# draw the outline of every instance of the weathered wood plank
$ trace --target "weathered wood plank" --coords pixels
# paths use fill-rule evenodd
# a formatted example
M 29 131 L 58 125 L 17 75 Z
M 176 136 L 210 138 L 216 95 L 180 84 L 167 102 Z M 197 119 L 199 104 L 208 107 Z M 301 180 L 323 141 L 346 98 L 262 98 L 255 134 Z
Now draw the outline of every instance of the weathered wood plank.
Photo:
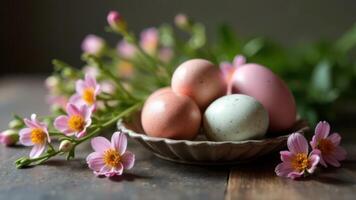
M 347 160 L 343 162 L 341 168 L 334 168 L 330 167 L 326 169 L 319 169 L 314 176 L 297 181 L 277 177 L 274 172 L 274 168 L 279 162 L 278 154 L 270 156 L 258 162 L 233 168 L 230 173 L 225 200 L 236 199 L 274 199 L 272 200 L 281 199 L 316 199 L 355 199 L 356 191 L 356 149 L 354 137 L 354 132 L 343 132 L 346 137 L 344 139 L 345 145 L 344 145 L 348 152 Z

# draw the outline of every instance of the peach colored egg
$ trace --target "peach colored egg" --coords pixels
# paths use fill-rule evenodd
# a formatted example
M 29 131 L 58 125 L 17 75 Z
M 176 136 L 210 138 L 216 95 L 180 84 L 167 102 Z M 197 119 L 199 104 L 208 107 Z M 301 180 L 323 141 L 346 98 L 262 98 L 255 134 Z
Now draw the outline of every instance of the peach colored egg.
M 154 99 L 154 97 L 158 96 L 167 92 L 173 92 L 171 88 L 172 87 L 166 87 L 158 89 L 151 94 L 146 100 L 145 103 L 149 101 L 150 99 Z
M 296 106 L 294 98 L 292 94 L 286 84 L 276 75 L 269 69 L 263 66 L 257 64 L 250 63 L 241 66 L 237 68 L 233 75 L 231 84 L 231 88 L 233 93 L 239 93 L 251 96 L 258 100 L 266 109 L 269 114 L 270 125 L 269 123 L 269 130 L 278 132 L 281 131 L 286 130 L 292 127 L 296 120 Z
M 224 95 L 227 87 L 222 74 L 218 68 L 214 64 L 207 60 L 201 59 L 193 59 L 185 62 L 180 65 L 175 71 L 173 75 L 172 80 L 171 86 L 173 91 L 178 94 L 182 94 L 191 97 L 198 105 L 203 111 L 212 101 Z
M 185 139 L 187 140 L 194 139 L 198 133 L 200 127 L 201 121 L 201 114 L 199 109 L 195 102 L 188 97 L 183 95 L 175 94 L 174 92 L 166 91 L 158 95 L 154 93 L 149 97 L 144 106 L 141 115 L 141 120 L 143 128 L 146 134 L 150 136 L 167 138 L 176 139 Z

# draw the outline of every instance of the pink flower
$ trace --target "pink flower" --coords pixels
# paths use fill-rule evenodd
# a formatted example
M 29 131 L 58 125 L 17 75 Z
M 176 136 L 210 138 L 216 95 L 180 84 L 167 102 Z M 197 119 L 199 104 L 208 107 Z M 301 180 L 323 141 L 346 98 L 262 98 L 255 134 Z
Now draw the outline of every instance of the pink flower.
M 61 132 L 67 135 L 67 136 L 71 136 L 74 135 L 79 138 L 84 136 L 86 133 L 86 129 L 90 126 L 92 122 L 91 117 L 92 113 L 92 109 L 85 105 L 81 105 L 80 107 L 69 103 L 66 109 L 67 115 L 62 115 L 57 117 L 54 122 L 54 127 Z
M 105 47 L 105 41 L 100 37 L 91 34 L 85 37 L 82 43 L 82 49 L 84 52 L 98 56 L 101 54 Z
M 168 47 L 164 47 L 159 50 L 159 55 L 158 55 L 161 60 L 165 63 L 166 63 L 170 62 L 174 55 L 174 53 L 172 49 Z
M 308 149 L 308 143 L 304 136 L 299 133 L 292 133 L 288 138 L 287 144 L 289 151 L 282 151 L 280 152 L 282 163 L 276 166 L 275 173 L 279 176 L 287 177 L 293 179 L 300 177 L 306 173 L 304 172 L 313 173 L 320 159 L 320 151 L 315 149 L 308 155 L 309 150 Z
M 110 11 L 107 16 L 107 21 L 111 28 L 116 31 L 121 32 L 126 31 L 126 23 L 122 16 L 119 12 L 115 11 Z
M 30 153 L 30 158 L 36 158 L 38 157 L 44 152 L 47 142 L 50 143 L 50 138 L 48 133 L 47 126 L 45 123 L 41 122 L 38 121 L 35 114 L 31 114 L 31 119 L 24 119 L 24 122 L 27 127 L 20 130 L 19 134 L 20 138 L 20 143 L 24 145 L 25 146 L 33 146 L 33 147 Z
M 89 75 L 90 76 L 94 78 L 97 78 L 99 75 L 99 71 L 97 67 L 91 66 L 85 66 L 83 69 L 83 71 L 84 73 Z
M 145 29 L 141 32 L 140 45 L 146 52 L 150 54 L 154 54 L 156 51 L 158 47 L 159 37 L 159 33 L 157 29 L 153 27 Z
M 111 142 L 103 137 L 96 137 L 91 140 L 91 145 L 95 152 L 88 155 L 86 159 L 88 164 L 89 168 L 93 170 L 95 175 L 105 175 L 106 177 L 110 177 L 116 175 L 121 175 L 124 169 L 130 169 L 134 166 L 135 157 L 133 153 L 126 151 L 127 143 L 127 139 L 123 132 L 116 132 L 112 135 Z
M 136 47 L 133 45 L 129 43 L 125 40 L 123 40 L 119 42 L 117 46 L 117 50 L 120 56 L 124 58 L 130 59 L 134 57 L 137 51 Z
M 0 143 L 5 145 L 7 146 L 11 146 L 15 144 L 17 144 L 15 143 L 19 140 L 19 136 L 18 134 L 15 130 L 9 129 L 10 130 L 6 130 L 0 133 Z
M 175 25 L 178 27 L 183 28 L 183 29 L 188 27 L 189 25 L 189 20 L 187 16 L 188 15 L 186 15 L 182 13 L 178 14 L 177 14 L 174 19 Z
M 338 133 L 334 133 L 330 135 L 329 136 L 330 130 L 330 126 L 328 122 L 324 121 L 318 123 L 315 129 L 315 134 L 312 139 L 310 143 L 313 149 L 317 149 L 320 150 L 321 154 L 320 164 L 327 168 L 327 164 L 337 167 L 341 166 L 340 165 L 339 161 L 346 159 L 346 151 L 340 146 L 339 146 L 341 138 L 341 137 Z
M 48 95 L 46 99 L 48 104 L 52 106 L 57 106 L 63 109 L 65 109 L 66 105 L 67 105 L 68 99 L 66 96 L 56 95 Z
M 226 62 L 224 62 L 220 63 L 220 68 L 227 83 L 229 83 L 231 79 L 234 72 L 235 72 L 236 68 L 244 64 L 245 64 L 246 61 L 244 56 L 240 55 L 236 55 L 232 63 Z
M 96 96 L 100 93 L 100 86 L 101 85 L 97 84 L 96 79 L 88 74 L 86 74 L 84 80 L 78 80 L 76 83 L 76 94 L 73 95 L 69 100 L 70 103 L 80 106 L 82 105 L 86 105 L 92 107 L 92 105 L 95 109 Z

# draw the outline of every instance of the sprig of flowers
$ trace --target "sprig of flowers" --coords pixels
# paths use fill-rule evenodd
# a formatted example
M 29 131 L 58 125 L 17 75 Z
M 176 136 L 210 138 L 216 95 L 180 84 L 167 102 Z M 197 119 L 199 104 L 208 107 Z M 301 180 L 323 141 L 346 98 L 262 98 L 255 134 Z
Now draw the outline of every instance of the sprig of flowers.
M 328 122 L 323 121 L 319 122 L 315 129 L 315 134 L 310 142 L 312 150 L 309 154 L 309 146 L 307 141 L 303 135 L 299 133 L 295 133 L 291 134 L 288 138 L 287 144 L 289 151 L 281 151 L 280 154 L 282 163 L 278 164 L 275 169 L 275 173 L 279 176 L 295 179 L 314 173 L 316 168 L 319 163 L 325 167 L 329 164 L 335 167 L 340 167 L 339 161 L 346 159 L 346 152 L 340 145 L 341 137 L 338 133 L 334 133 L 328 137 L 330 130 L 330 126 Z
M 141 34 L 141 38 L 139 42 L 134 35 L 128 31 L 126 22 L 118 12 L 113 11 L 108 14 L 108 22 L 112 31 L 122 36 L 126 46 L 121 48 L 124 53 L 111 50 L 104 40 L 98 36 L 90 35 L 85 38 L 82 45 L 84 53 L 82 59 L 88 63 L 83 71 L 77 70 L 68 64 L 58 60 L 54 60 L 55 74 L 46 80 L 46 85 L 50 92 L 49 100 L 52 105 L 54 114 L 50 116 L 40 117 L 40 122 L 34 113 L 30 119 L 24 119 L 24 123 L 17 127 L 20 137 L 20 144 L 27 146 L 34 146 L 29 156 L 20 158 L 16 162 L 16 167 L 21 168 L 31 165 L 38 165 L 57 155 L 66 155 L 67 159 L 75 158 L 75 150 L 77 146 L 86 141 L 92 139 L 92 145 L 96 152 L 89 155 L 87 159 L 89 167 L 93 169 L 97 175 L 109 176 L 122 174 L 123 169 L 128 169 L 132 167 L 134 162 L 134 154 L 126 152 L 127 139 L 123 133 L 114 133 L 112 137 L 112 144 L 110 149 L 105 139 L 97 136 L 114 125 L 118 120 L 129 116 L 140 109 L 146 96 L 154 89 L 169 82 L 170 76 L 164 65 L 163 56 L 158 56 L 160 51 L 158 30 L 154 28 L 147 29 Z M 134 80 L 134 74 L 127 74 L 123 76 L 116 71 L 115 64 L 123 61 L 143 67 L 136 67 L 143 72 L 152 74 L 150 82 L 155 83 L 147 90 L 129 87 L 125 82 Z M 1 140 L 8 145 L 16 142 L 11 130 L 1 134 Z M 128 51 L 125 47 L 134 49 L 132 55 L 128 55 Z M 60 142 L 57 148 L 51 142 L 56 140 Z M 98 158 L 101 165 L 97 165 Z

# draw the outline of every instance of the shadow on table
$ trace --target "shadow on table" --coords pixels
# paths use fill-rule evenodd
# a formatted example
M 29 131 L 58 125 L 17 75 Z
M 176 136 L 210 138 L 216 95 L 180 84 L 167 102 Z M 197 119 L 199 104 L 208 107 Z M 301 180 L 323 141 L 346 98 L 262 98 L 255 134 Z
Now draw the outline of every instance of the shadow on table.
M 129 182 L 139 179 L 150 179 L 152 178 L 148 176 L 144 176 L 131 173 L 127 173 L 123 172 L 125 173 L 120 176 L 114 176 L 109 178 L 111 181 L 116 182 L 131 181 Z M 103 177 L 105 176 L 100 176 Z
M 315 176 L 312 177 L 313 180 L 327 184 L 335 185 L 344 186 L 356 185 L 356 179 L 354 175 L 356 171 L 356 160 L 346 160 L 341 162 L 341 167 L 339 168 L 332 167 L 324 168 L 320 169 Z
M 65 160 L 57 159 L 48 160 L 48 161 L 42 164 L 43 165 L 49 166 L 62 167 L 68 167 L 74 170 L 80 170 L 87 169 L 87 164 L 80 158 L 75 158 L 77 159 L 68 160 L 70 161 Z

